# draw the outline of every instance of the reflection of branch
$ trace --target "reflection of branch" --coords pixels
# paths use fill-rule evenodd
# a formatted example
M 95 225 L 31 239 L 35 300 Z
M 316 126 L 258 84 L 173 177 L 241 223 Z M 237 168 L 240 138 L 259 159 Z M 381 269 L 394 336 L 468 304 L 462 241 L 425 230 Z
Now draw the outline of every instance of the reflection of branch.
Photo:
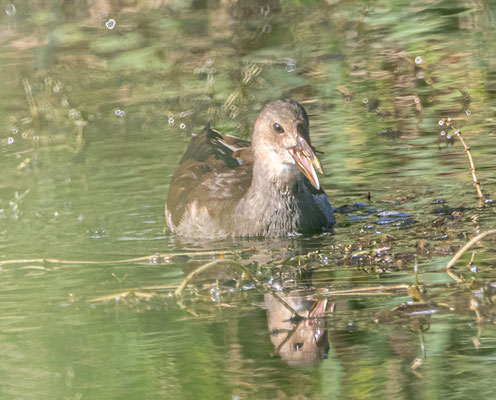
M 293 314 L 293 318 L 294 317 L 305 318 L 301 316 L 291 307 L 291 306 L 274 291 L 271 291 L 271 295 L 278 301 L 289 311 Z
M 460 257 L 474 244 L 488 235 L 494 234 L 496 233 L 496 229 L 494 230 L 490 230 L 482 233 L 478 235 L 472 239 L 461 248 L 452 258 L 447 265 L 446 268 L 448 270 L 453 267 Z
M 458 138 L 464 147 L 468 157 L 470 164 L 471 168 L 470 169 L 475 187 L 476 185 L 477 196 L 482 200 L 484 196 L 483 196 L 480 183 L 477 178 L 475 171 L 475 167 L 472 156 L 470 151 L 470 147 L 467 146 L 462 136 L 462 131 L 458 130 L 453 126 L 450 118 L 446 119 L 442 119 L 440 122 L 440 125 L 446 124 L 449 127 L 454 130 L 454 133 Z

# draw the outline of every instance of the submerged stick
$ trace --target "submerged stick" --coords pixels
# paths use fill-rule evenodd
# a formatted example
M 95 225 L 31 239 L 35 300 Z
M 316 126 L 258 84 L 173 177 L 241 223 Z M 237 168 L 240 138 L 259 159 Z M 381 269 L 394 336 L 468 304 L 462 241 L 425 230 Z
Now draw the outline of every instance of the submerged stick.
M 442 119 L 440 122 L 440 125 L 444 124 L 454 130 L 454 134 L 460 141 L 464 147 L 464 149 L 467 154 L 471 168 L 470 169 L 472 176 L 474 184 L 476 188 L 478 198 L 482 200 L 484 197 L 481 188 L 480 182 L 477 178 L 475 171 L 475 165 L 471 154 L 470 147 L 467 145 L 462 136 L 462 131 L 458 130 L 453 126 L 450 118 L 446 119 Z
M 494 230 L 490 230 L 482 233 L 478 235 L 472 239 L 461 248 L 452 258 L 447 265 L 446 268 L 448 270 L 453 267 L 460 257 L 471 247 L 477 242 L 487 236 L 492 234 L 496 234 L 496 229 Z

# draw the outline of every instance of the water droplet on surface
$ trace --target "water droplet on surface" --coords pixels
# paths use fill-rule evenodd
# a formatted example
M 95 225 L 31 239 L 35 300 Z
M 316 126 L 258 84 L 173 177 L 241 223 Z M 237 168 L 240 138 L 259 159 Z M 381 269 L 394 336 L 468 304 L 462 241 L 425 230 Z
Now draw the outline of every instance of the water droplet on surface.
M 424 77 L 424 72 L 418 72 L 417 74 L 417 78 L 419 79 L 423 79 Z
M 466 115 L 468 116 L 471 115 L 471 111 L 467 109 L 466 111 Z
M 452 135 L 450 134 L 448 134 L 447 137 L 448 140 L 452 138 Z
M 171 125 L 175 124 L 174 123 L 174 118 L 170 117 L 168 120 L 168 123 Z
M 441 126 L 443 126 L 444 125 L 444 121 L 442 120 L 441 120 L 437 123 Z
M 420 65 L 423 61 L 423 60 L 421 56 L 417 56 L 415 59 L 415 63 L 418 65 Z
M 60 216 L 59 215 L 59 214 L 56 210 L 54 213 L 55 218 L 56 217 Z
M 9 145 L 10 144 L 13 144 L 14 142 L 14 138 L 13 137 L 9 137 L 7 141 Z
M 25 139 L 29 138 L 28 137 L 28 133 L 27 132 L 23 132 L 22 134 L 22 138 Z
M 369 98 L 364 98 L 363 101 L 364 104 L 367 104 L 369 100 L 367 99 Z
M 271 24 L 265 24 L 263 28 L 263 32 L 266 33 L 270 33 L 272 31 L 272 27 Z
M 8 3 L 5 8 L 5 11 L 8 16 L 13 17 L 16 13 L 16 8 L 13 3 Z
M 107 24 L 105 24 L 107 28 L 111 30 L 112 29 L 116 26 L 116 21 L 114 19 L 110 19 L 105 23 Z
M 126 115 L 126 112 L 122 110 L 118 109 L 116 110 L 115 111 L 115 115 L 119 117 L 122 117 Z
M 180 124 L 180 129 L 185 129 L 186 125 L 183 123 Z
M 447 133 L 444 131 L 442 131 L 440 132 L 441 136 L 443 136 Z

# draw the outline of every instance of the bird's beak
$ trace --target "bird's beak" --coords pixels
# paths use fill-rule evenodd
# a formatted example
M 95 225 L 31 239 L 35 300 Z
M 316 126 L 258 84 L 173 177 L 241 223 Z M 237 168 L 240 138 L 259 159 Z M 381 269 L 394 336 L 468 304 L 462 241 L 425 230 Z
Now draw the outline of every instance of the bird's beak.
M 314 187 L 318 190 L 320 189 L 320 185 L 315 169 L 323 175 L 323 170 L 320 162 L 308 142 L 298 133 L 296 135 L 297 142 L 296 146 L 288 149 L 289 152 L 295 161 L 296 165 Z

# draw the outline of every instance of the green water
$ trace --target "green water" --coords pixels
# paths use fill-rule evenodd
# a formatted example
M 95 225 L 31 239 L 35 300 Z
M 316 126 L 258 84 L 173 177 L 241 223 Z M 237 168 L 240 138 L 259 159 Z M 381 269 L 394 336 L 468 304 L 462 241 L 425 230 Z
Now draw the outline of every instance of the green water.
M 496 340 L 494 297 L 496 270 L 495 237 L 487 237 L 461 258 L 451 278 L 443 269 L 453 254 L 474 235 L 496 227 L 494 196 L 496 188 L 496 7 L 490 1 L 358 1 L 332 0 L 144 1 L 0 1 L 0 398 L 5 399 L 106 399 L 205 398 L 248 399 L 279 398 L 494 399 Z M 265 102 L 286 96 L 303 103 L 309 114 L 312 139 L 326 172 L 320 181 L 334 205 L 368 204 L 338 213 L 335 235 L 265 239 L 232 239 L 224 241 L 195 241 L 173 236 L 165 227 L 164 208 L 170 178 L 191 136 L 208 123 L 225 132 L 248 138 L 255 118 Z M 239 268 L 216 266 L 190 281 L 180 297 L 173 293 L 193 268 L 220 258 L 235 259 L 246 267 L 253 279 L 242 280 Z M 478 202 L 464 147 L 438 121 L 449 116 L 470 146 L 486 201 Z M 304 299 L 328 299 L 327 313 L 298 323 L 281 303 L 299 307 Z M 419 305 L 412 305 L 407 286 L 415 283 L 415 259 L 419 266 L 418 281 L 427 291 Z M 378 214 L 382 211 L 410 214 L 383 225 Z

